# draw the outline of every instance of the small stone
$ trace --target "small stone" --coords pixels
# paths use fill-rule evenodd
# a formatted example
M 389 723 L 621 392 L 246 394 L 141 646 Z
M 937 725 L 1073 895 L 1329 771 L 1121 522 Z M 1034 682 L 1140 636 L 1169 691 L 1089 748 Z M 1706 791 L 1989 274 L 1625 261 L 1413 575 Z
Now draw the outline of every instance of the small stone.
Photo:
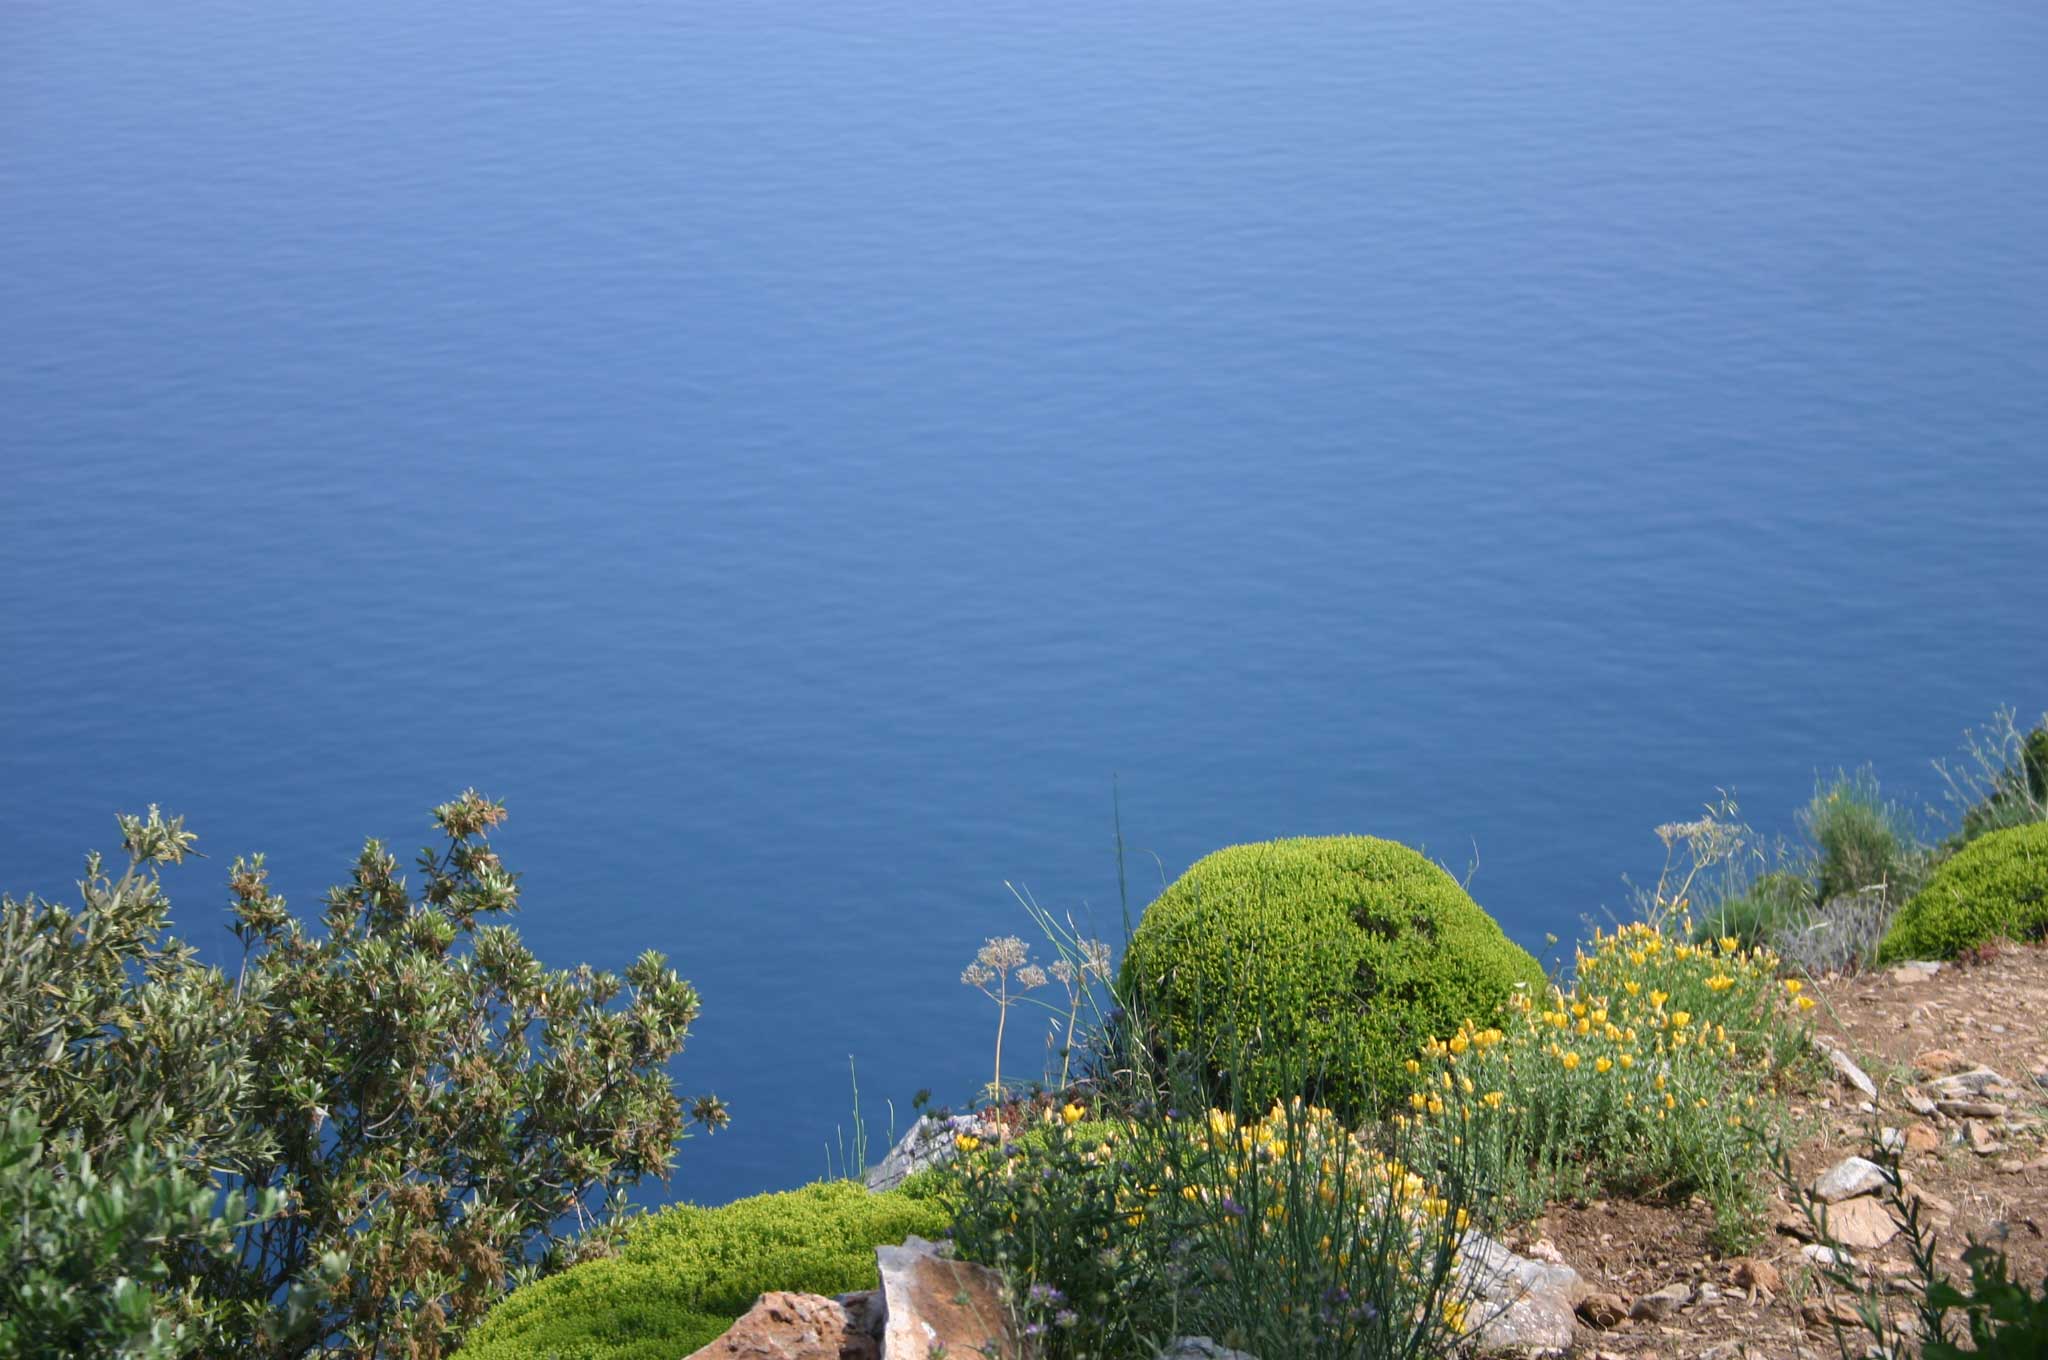
M 1819 1244 L 1810 1243 L 1801 1247 L 1801 1255 L 1810 1262 L 1816 1265 L 1826 1267 L 1854 1264 L 1853 1258 L 1846 1251 Z
M 1955 1206 L 1949 1201 L 1928 1191 L 1923 1187 L 1916 1185 L 1908 1185 L 1905 1189 L 1905 1194 L 1927 1212 L 1944 1217 L 1952 1217 L 1955 1212 Z
M 2002 1075 L 1989 1067 L 1980 1067 L 1940 1077 L 1927 1084 L 1937 1098 L 1962 1099 L 2009 1096 L 2014 1093 L 2013 1087 Z
M 1768 1294 L 1775 1294 L 1783 1288 L 1782 1275 L 1771 1262 L 1750 1258 L 1742 1258 L 1735 1262 L 1731 1277 L 1734 1284 L 1739 1288 L 1751 1291 L 1761 1291 Z
M 1901 1094 L 1901 1098 L 1909 1109 L 1916 1114 L 1925 1117 L 1934 1115 L 1939 1111 L 1935 1101 L 1919 1091 L 1907 1087 Z
M 1770 1211 L 1772 1225 L 1776 1231 L 1804 1240 L 1814 1237 L 1813 1225 L 1803 1212 L 1781 1202 L 1774 1202 Z
M 1915 1069 L 1925 1077 L 1936 1077 L 1967 1070 L 1971 1067 L 1970 1061 L 1951 1050 L 1937 1048 L 1928 1050 L 1916 1056 L 1913 1062 Z
M 2001 1119 L 2006 1115 L 2006 1106 L 1990 1101 L 1971 1099 L 1944 1099 L 1937 1102 L 1940 1112 L 1953 1118 Z
M 1894 1155 L 1900 1154 L 1906 1150 L 1906 1140 L 1904 1132 L 1900 1128 L 1886 1126 L 1880 1130 L 1879 1145 L 1883 1150 Z
M 1886 1173 L 1882 1167 L 1864 1158 L 1852 1156 L 1835 1165 L 1817 1179 L 1813 1187 L 1814 1196 L 1824 1204 L 1832 1204 L 1876 1191 L 1887 1184 Z
M 1166 1349 L 1159 1352 L 1159 1360 L 1257 1360 L 1253 1356 L 1224 1346 L 1205 1336 L 1179 1337 Z
M 1576 1314 L 1590 1326 L 1604 1330 L 1614 1328 L 1629 1316 L 1628 1305 L 1616 1294 L 1604 1291 L 1589 1293 L 1577 1307 Z
M 1965 1138 L 1972 1151 L 1981 1156 L 1989 1156 L 2001 1150 L 2004 1146 L 1991 1131 L 1988 1125 L 1976 1119 L 1966 1119 L 1964 1125 Z
M 1873 1198 L 1862 1197 L 1844 1201 L 1824 1208 L 1823 1231 L 1834 1242 L 1855 1250 L 1876 1250 L 1891 1241 L 1899 1231 L 1898 1225 L 1880 1202 Z
M 1841 1049 L 1816 1041 L 1816 1046 L 1834 1070 L 1841 1081 L 1857 1090 L 1865 1097 L 1872 1100 L 1877 1098 L 1878 1092 L 1872 1080 L 1852 1058 Z
M 1856 1326 L 1859 1322 L 1858 1316 L 1850 1304 L 1842 1300 L 1823 1301 L 1818 1299 L 1809 1299 L 1801 1305 L 1801 1317 L 1813 1327 L 1844 1328 Z
M 1694 1292 L 1691 1286 L 1682 1282 L 1674 1282 L 1654 1292 L 1637 1297 L 1629 1310 L 1629 1318 L 1636 1320 L 1662 1323 L 1693 1302 Z
M 1940 1135 L 1932 1126 L 1924 1123 L 1916 1123 L 1907 1127 L 1904 1133 L 1904 1146 L 1907 1153 L 1922 1154 L 1935 1152 L 1940 1147 Z

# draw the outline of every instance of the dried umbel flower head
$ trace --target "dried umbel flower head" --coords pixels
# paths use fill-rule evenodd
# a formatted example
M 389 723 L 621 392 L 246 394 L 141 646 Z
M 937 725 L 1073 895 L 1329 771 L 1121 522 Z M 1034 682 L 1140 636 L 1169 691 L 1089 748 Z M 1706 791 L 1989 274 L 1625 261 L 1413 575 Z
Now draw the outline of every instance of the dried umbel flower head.
M 978 962 L 1000 974 L 1024 966 L 1028 955 L 1028 947 L 1019 936 L 1005 936 L 987 940 L 977 954 Z
M 1046 971 L 1037 965 L 1027 965 L 1017 970 L 1016 979 L 1021 988 L 1031 989 L 1043 986 L 1049 981 Z
M 1081 942 L 1084 973 L 1100 978 L 1106 978 L 1110 975 L 1112 955 L 1110 946 L 1104 941 L 1097 939 L 1089 939 Z

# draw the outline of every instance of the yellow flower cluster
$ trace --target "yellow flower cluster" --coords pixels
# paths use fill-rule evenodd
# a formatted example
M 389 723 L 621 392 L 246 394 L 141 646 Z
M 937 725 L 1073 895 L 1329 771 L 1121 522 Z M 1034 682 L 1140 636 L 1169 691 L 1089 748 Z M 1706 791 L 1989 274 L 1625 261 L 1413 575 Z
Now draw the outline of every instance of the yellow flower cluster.
M 1683 1101 L 1703 1109 L 1735 1090 L 1752 1090 L 1769 1079 L 1773 1035 L 1782 1033 L 1786 1006 L 1795 1012 L 1811 1005 L 1795 979 L 1776 984 L 1777 956 L 1765 950 L 1746 950 L 1732 937 L 1697 945 L 1639 922 L 1594 937 L 1577 955 L 1577 980 L 1571 990 L 1515 997 L 1504 1029 L 1467 1024 L 1448 1038 L 1431 1040 L 1407 1068 L 1418 1081 L 1402 1120 L 1472 1119 L 1481 1113 L 1542 1114 L 1546 1127 L 1591 1130 L 1620 1120 L 1631 1124 L 1666 1121 Z

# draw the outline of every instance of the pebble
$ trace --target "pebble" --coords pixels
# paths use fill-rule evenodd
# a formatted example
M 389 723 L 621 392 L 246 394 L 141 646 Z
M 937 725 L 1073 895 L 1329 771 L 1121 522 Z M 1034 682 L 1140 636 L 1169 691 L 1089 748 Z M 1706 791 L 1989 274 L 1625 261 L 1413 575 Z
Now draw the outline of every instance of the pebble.
M 1693 1302 L 1694 1292 L 1691 1286 L 1682 1282 L 1673 1282 L 1654 1292 L 1637 1297 L 1629 1310 L 1629 1318 L 1640 1321 L 1662 1322 Z
M 1841 1161 L 1817 1178 L 1813 1186 L 1814 1196 L 1823 1203 L 1832 1204 L 1873 1193 L 1888 1184 L 1884 1168 L 1862 1157 L 1852 1156 Z
M 1769 1262 L 1744 1257 L 1735 1263 L 1732 1275 L 1733 1283 L 1740 1288 L 1753 1291 L 1758 1290 L 1775 1294 L 1783 1288 L 1782 1276 L 1775 1266 Z
M 1576 1311 L 1579 1317 L 1589 1325 L 1602 1330 L 1610 1329 L 1618 1325 L 1629 1316 L 1629 1309 L 1620 1296 L 1609 1292 L 1601 1291 L 1588 1294 L 1578 1305 Z

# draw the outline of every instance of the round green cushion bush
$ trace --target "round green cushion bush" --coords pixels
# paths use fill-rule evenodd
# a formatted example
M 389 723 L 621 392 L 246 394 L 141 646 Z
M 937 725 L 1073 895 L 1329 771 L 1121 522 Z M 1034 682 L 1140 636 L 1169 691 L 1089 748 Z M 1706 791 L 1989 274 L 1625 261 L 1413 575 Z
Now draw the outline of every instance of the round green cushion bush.
M 915 1235 L 935 1237 L 946 1229 L 950 1218 L 939 1198 L 913 1189 L 873 1195 L 856 1182 L 838 1181 L 745 1199 L 717 1208 L 676 1205 L 634 1224 L 620 1252 L 517 1289 L 491 1310 L 470 1334 L 459 1355 L 465 1360 L 679 1360 L 723 1334 L 767 1290 L 784 1290 L 832 1295 L 874 1287 L 878 1280 L 873 1249 Z
M 1541 989 L 1544 973 L 1439 865 L 1400 843 L 1368 837 L 1291 838 L 1219 850 L 1194 864 L 1146 910 L 1128 948 L 1123 981 L 1131 1003 L 1178 1048 L 1206 1055 L 1212 1074 L 1229 1079 L 1235 1097 L 1249 1109 L 1303 1091 L 1350 1115 L 1373 1114 L 1407 1088 L 1401 1066 L 1428 1037 L 1449 1035 L 1467 1018 L 1483 1023 L 1496 1015 L 1517 986 Z
M 1880 961 L 1951 958 L 1966 949 L 1996 938 L 2029 939 L 2048 933 L 2048 821 L 1988 833 L 1971 842 L 1946 861 L 1893 921 L 1880 947 Z

